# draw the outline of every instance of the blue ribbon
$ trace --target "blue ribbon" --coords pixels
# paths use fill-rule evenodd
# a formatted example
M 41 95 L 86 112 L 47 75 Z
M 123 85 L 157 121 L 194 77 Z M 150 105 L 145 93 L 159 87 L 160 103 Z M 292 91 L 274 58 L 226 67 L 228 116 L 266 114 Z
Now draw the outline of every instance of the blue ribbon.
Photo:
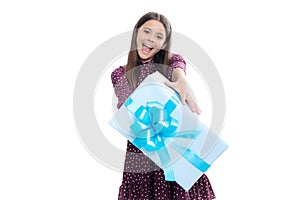
M 176 98 L 172 96 L 165 105 L 164 105 L 159 102 L 155 101 L 147 102 L 146 107 L 139 105 L 132 100 L 131 96 L 125 103 L 125 107 L 134 115 L 136 119 L 130 127 L 131 131 L 135 134 L 135 139 L 131 142 L 140 149 L 143 148 L 148 151 L 157 152 L 161 162 L 165 175 L 165 179 L 168 181 L 175 181 L 173 169 L 170 165 L 171 161 L 169 154 L 165 146 L 165 142 L 167 138 L 185 138 L 194 139 L 200 134 L 200 130 L 187 131 L 179 132 L 175 132 L 178 126 L 178 120 L 170 116 L 180 102 Z M 178 143 L 178 142 L 173 141 L 169 145 L 179 153 L 194 166 L 201 171 L 204 172 L 211 166 L 203 160 L 195 153 L 190 149 Z

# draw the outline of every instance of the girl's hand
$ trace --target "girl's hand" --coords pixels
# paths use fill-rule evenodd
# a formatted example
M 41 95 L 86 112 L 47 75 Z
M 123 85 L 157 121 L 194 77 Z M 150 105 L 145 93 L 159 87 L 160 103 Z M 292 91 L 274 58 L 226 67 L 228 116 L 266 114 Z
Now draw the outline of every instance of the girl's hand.
M 183 70 L 179 68 L 175 68 L 172 75 L 173 82 L 166 81 L 165 84 L 170 87 L 172 88 L 179 93 L 181 100 L 182 104 L 185 104 L 187 102 L 192 112 L 195 112 L 200 115 L 201 111 L 195 100 L 193 96 L 192 90 L 189 85 L 185 79 Z

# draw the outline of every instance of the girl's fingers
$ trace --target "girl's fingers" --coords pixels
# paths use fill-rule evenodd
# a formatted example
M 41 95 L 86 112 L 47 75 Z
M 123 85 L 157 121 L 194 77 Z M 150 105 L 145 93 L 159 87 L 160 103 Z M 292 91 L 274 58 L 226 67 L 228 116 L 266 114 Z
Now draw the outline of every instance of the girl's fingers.
M 174 89 L 175 89 L 174 86 L 177 85 L 173 82 L 167 81 L 164 82 L 165 84 L 166 85 Z
M 186 98 L 184 94 L 182 94 L 178 93 L 180 94 L 180 98 L 183 105 L 187 104 L 186 103 Z
M 178 92 L 178 93 L 180 96 L 181 101 L 184 106 L 186 102 L 186 98 L 184 93 L 180 92 L 177 86 L 178 84 L 175 82 L 173 82 L 165 81 L 165 84 L 173 89 L 177 92 Z
M 201 112 L 200 108 L 199 107 L 192 97 L 187 93 L 182 90 L 179 89 L 178 83 L 175 82 L 165 81 L 165 85 L 169 86 L 170 87 L 179 93 L 182 104 L 185 105 L 187 101 L 187 104 L 188 102 L 190 108 L 192 111 L 197 113 L 198 114 L 202 113 Z
M 195 110 L 198 115 L 200 115 L 202 111 L 201 110 L 197 104 L 195 104 Z
M 187 98 L 187 102 L 189 106 L 193 113 L 194 111 L 195 113 L 195 105 L 193 101 L 189 95 Z
M 190 109 L 194 112 L 196 112 L 199 116 L 201 113 L 201 111 L 198 105 L 191 96 L 188 96 L 187 99 L 188 105 L 189 103 Z

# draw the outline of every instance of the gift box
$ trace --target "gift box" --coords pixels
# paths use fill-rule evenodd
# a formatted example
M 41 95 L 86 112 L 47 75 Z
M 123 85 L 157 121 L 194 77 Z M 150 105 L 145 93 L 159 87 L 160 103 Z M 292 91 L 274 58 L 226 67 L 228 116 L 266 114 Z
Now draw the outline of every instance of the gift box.
M 175 181 L 186 191 L 190 189 L 193 185 L 210 167 L 217 158 L 227 149 L 228 145 L 199 120 L 199 116 L 191 111 L 188 105 L 182 105 L 178 93 L 163 83 L 168 80 L 159 72 L 155 72 L 147 77 L 128 98 L 118 111 L 114 115 L 109 124 L 123 135 L 138 148 L 164 171 L 166 181 Z

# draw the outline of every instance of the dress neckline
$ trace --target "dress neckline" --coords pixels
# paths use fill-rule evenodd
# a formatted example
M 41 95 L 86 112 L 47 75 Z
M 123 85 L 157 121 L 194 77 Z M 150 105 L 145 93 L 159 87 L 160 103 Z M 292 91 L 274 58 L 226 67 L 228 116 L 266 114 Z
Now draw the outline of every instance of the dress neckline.
M 154 63 L 153 57 L 152 59 L 148 61 L 144 61 L 140 60 L 139 62 L 144 65 L 147 64 Z

